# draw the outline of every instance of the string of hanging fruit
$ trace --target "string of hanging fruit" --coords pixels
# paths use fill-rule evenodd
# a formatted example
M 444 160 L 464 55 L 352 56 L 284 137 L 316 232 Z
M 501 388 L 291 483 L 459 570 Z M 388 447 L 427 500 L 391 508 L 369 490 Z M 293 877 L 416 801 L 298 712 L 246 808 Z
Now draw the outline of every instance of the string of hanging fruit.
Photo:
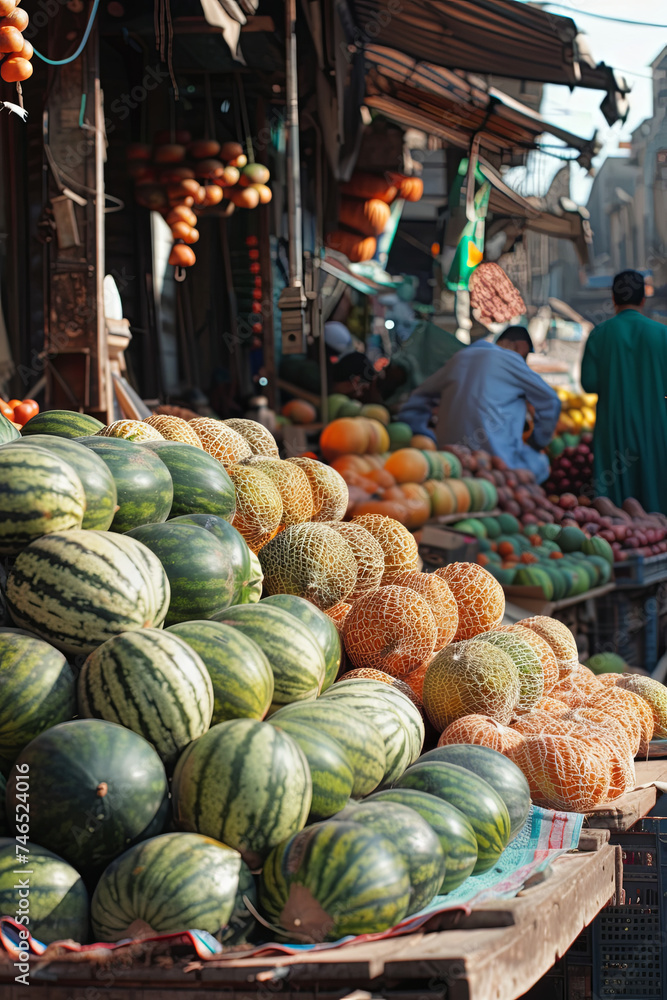
M 208 139 L 194 139 L 187 131 L 157 132 L 153 144 L 133 144 L 127 149 L 128 169 L 135 182 L 135 198 L 140 205 L 163 214 L 175 240 L 169 260 L 173 266 L 190 267 L 197 261 L 192 246 L 200 239 L 197 227 L 198 215 L 215 206 L 223 205 L 229 215 L 236 207 L 251 209 L 271 201 L 272 193 L 268 185 L 270 174 L 268 168 L 258 163 L 249 163 L 241 145 L 236 142 L 221 143 Z
M 385 230 L 391 215 L 390 205 L 397 199 L 419 201 L 423 194 L 423 183 L 420 178 L 396 173 L 377 174 L 358 171 L 354 173 L 350 181 L 342 186 L 338 220 L 341 228 L 328 234 L 325 240 L 326 246 L 346 255 L 351 262 L 362 262 L 373 258 L 377 248 L 377 237 Z
M 22 36 L 29 23 L 29 15 L 17 6 L 20 0 L 0 0 L 0 76 L 6 83 L 20 83 L 30 78 L 33 72 L 33 68 L 31 62 L 34 50 L 32 44 Z

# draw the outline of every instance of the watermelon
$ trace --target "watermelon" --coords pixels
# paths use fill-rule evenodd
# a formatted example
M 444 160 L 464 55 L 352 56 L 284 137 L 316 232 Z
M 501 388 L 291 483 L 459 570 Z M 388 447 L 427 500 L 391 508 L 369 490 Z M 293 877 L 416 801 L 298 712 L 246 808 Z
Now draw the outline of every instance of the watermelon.
M 235 718 L 263 719 L 268 711 L 273 698 L 274 683 L 273 674 L 269 663 L 261 648 L 238 629 L 214 621 L 192 621 L 171 626 L 166 630 L 186 642 L 201 658 L 211 678 L 214 697 L 214 705 L 211 725 Z
M 7 783 L 7 806 L 9 815 L 14 815 L 26 791 L 30 791 L 30 835 L 37 843 L 61 856 L 83 874 L 94 873 L 114 859 L 131 844 L 161 832 L 168 815 L 168 784 L 163 764 L 153 747 L 140 736 L 123 727 L 98 719 L 78 719 L 57 725 L 41 733 L 24 748 L 15 763 Z
M 207 669 L 195 650 L 179 637 L 157 629 L 141 629 L 114 636 L 95 650 L 86 660 L 78 680 L 79 715 L 86 718 L 101 718 L 124 726 L 142 736 L 153 745 L 164 762 L 173 764 L 184 747 L 209 729 L 213 708 L 213 689 Z
M 325 663 L 324 656 L 310 628 L 281 608 L 261 603 L 250 605 L 236 605 L 214 616 L 215 620 L 237 628 L 258 644 L 267 657 L 274 675 L 274 687 L 273 708 L 298 701 L 314 699 L 318 696 L 325 677 Z
M 52 646 L 38 638 L 11 632 L 0 632 L 0 755 L 13 761 L 25 745 L 44 730 L 56 724 L 72 719 L 76 713 L 76 688 L 74 674 L 64 655 Z
M 81 481 L 71 465 L 46 450 L 18 442 L 0 449 L 0 554 L 17 554 L 34 540 L 49 533 L 80 527 L 86 510 L 86 498 Z
M 45 639 L 66 653 L 88 653 L 113 635 L 129 630 L 159 626 L 165 618 L 170 598 L 169 583 L 161 564 L 151 551 L 135 539 L 98 531 L 73 530 L 44 536 L 31 544 L 19 555 L 10 573 L 7 586 L 7 602 L 11 616 L 16 625 Z
M 118 508 L 109 530 L 120 533 L 124 533 L 139 525 L 164 522 L 170 514 L 173 500 L 173 484 L 167 467 L 155 454 L 141 445 L 121 438 L 91 436 L 79 438 L 79 443 L 89 448 L 101 458 L 109 469 L 116 483 Z
M 169 580 L 171 595 L 169 607 L 165 621 L 166 626 L 185 621 L 210 619 L 232 605 L 235 586 L 233 568 L 223 545 L 213 536 L 201 527 L 169 522 L 157 524 L 146 524 L 133 529 L 126 534 L 147 546 L 159 559 Z
M 202 449 L 186 443 L 162 440 L 151 440 L 142 443 L 142 447 L 148 448 L 158 456 L 168 469 L 173 485 L 173 500 L 169 517 L 191 514 L 208 514 L 218 516 L 232 522 L 236 507 L 235 490 L 231 479 L 222 464 Z
M 395 846 L 406 865 L 411 885 L 411 892 L 408 913 L 415 913 L 430 903 L 439 890 L 445 876 L 446 864 L 444 851 L 434 830 L 415 810 L 397 803 L 367 801 L 362 803 L 352 803 L 334 818 L 340 821 L 349 821 L 366 826 L 379 837 L 385 837 Z
M 312 826 L 281 843 L 270 854 L 264 866 L 259 885 L 259 899 L 262 909 L 272 924 L 280 926 L 288 938 L 313 941 L 336 940 L 347 935 L 381 932 L 394 926 L 408 913 L 411 891 L 408 869 L 399 852 L 390 840 L 359 824 L 329 820 Z
M 512 535 L 518 534 L 521 530 L 521 526 L 517 518 L 510 514 L 504 512 L 496 516 L 496 518 L 502 533 Z
M 287 594 L 276 594 L 263 599 L 262 604 L 281 608 L 297 618 L 312 632 L 324 656 L 325 662 L 325 675 L 322 691 L 330 687 L 336 679 L 340 666 L 342 655 L 342 647 L 338 630 L 331 618 L 310 602 L 295 595 Z
M 477 838 L 469 821 L 463 813 L 449 803 L 438 797 L 412 788 L 393 788 L 377 792 L 367 798 L 366 802 L 398 803 L 412 809 L 427 821 L 437 835 L 444 853 L 446 870 L 445 875 L 439 890 L 439 894 L 445 894 L 452 891 L 464 882 L 473 871 L 477 862 L 478 856 Z
M 56 409 L 42 412 L 35 415 L 25 424 L 21 431 L 21 436 L 42 435 L 52 435 L 64 438 L 77 438 L 98 433 L 105 425 L 95 418 L 89 415 L 73 411 Z
M 312 798 L 309 820 L 314 821 L 330 817 L 344 808 L 350 798 L 354 782 L 354 775 L 343 748 L 331 737 L 316 729 L 312 725 L 297 718 L 274 718 L 270 722 L 290 736 L 300 747 L 309 765 L 313 788 Z
M 522 771 L 506 756 L 486 746 L 474 745 L 452 744 L 433 749 L 422 756 L 419 760 L 424 762 L 435 761 L 454 764 L 474 773 L 485 780 L 503 800 L 509 813 L 511 829 L 510 841 L 514 839 L 523 827 L 528 817 L 531 807 L 530 791 L 528 783 Z
M 356 799 L 361 798 L 374 790 L 383 779 L 386 768 L 386 753 L 382 734 L 364 714 L 322 699 L 315 702 L 301 702 L 283 707 L 271 717 L 271 724 L 281 725 L 283 720 L 297 720 L 308 724 L 314 729 L 331 737 L 341 746 L 352 768 L 354 780 L 351 796 Z
M 540 588 L 546 600 L 551 600 L 554 596 L 554 583 L 549 573 L 544 569 L 535 565 L 519 567 L 514 580 L 515 585 L 523 587 Z
M 130 926 L 140 920 L 156 933 L 171 933 L 196 928 L 216 936 L 228 929 L 236 906 L 238 889 L 242 871 L 244 884 L 250 887 L 249 873 L 238 852 L 206 837 L 190 833 L 167 833 L 142 842 L 132 847 L 111 863 L 103 873 L 95 889 L 91 904 L 91 915 L 94 938 L 98 941 L 112 942 L 131 937 Z
M 510 816 L 503 799 L 486 781 L 474 773 L 454 764 L 429 761 L 415 764 L 406 771 L 396 783 L 399 788 L 414 788 L 440 797 L 461 811 L 468 819 L 475 833 L 478 846 L 478 860 L 472 872 L 479 874 L 488 870 L 494 865 L 509 841 L 511 834 Z
M 598 536 L 594 536 L 584 540 L 581 547 L 581 551 L 588 556 L 598 556 L 603 558 L 611 566 L 613 566 L 614 560 L 614 554 L 611 546 L 607 540 Z
M 581 529 L 572 526 L 562 528 L 557 537 L 556 540 L 561 550 L 566 553 L 580 552 L 585 541 L 586 537 Z
M 262 597 L 264 576 L 261 564 L 256 553 L 249 549 L 250 569 L 250 578 L 245 586 L 241 590 L 240 599 L 237 603 L 257 603 Z
M 86 499 L 86 508 L 81 527 L 93 530 L 107 530 L 113 521 L 117 504 L 116 484 L 108 467 L 96 454 L 76 441 L 53 435 L 36 434 L 23 440 L 25 445 L 33 445 L 44 449 L 52 454 L 56 459 L 60 458 L 74 469 L 82 484 Z
M 257 588 L 256 568 L 253 562 L 255 559 L 260 575 L 260 585 L 259 589 L 261 597 L 261 568 L 256 556 L 250 550 L 241 534 L 229 522 L 218 516 L 204 514 L 180 515 L 171 519 L 171 523 L 183 525 L 193 525 L 207 530 L 223 545 L 234 576 L 234 594 L 232 604 L 253 603 L 260 598 L 248 599 L 249 595 L 255 593 Z
M 594 565 L 598 572 L 599 576 L 599 584 L 603 585 L 607 583 L 611 580 L 613 573 L 613 565 L 610 565 L 608 561 L 605 557 L 597 555 L 588 555 L 588 562 Z
M 88 919 L 89 903 L 87 890 L 79 873 L 61 858 L 35 843 L 0 838 L 0 914 L 11 916 L 23 923 L 21 917 L 30 919 L 28 929 L 33 937 L 45 944 L 65 939 L 86 943 L 88 936 Z M 24 867 L 26 871 L 25 879 L 28 883 L 29 895 L 21 899 L 18 890 Z M 23 866 L 17 858 L 28 859 Z
M 9 443 L 20 438 L 20 431 L 15 427 L 11 421 L 6 418 L 3 414 L 0 414 L 0 445 Z
M 311 806 L 312 782 L 307 761 L 295 740 L 276 727 L 260 721 L 245 719 L 235 719 L 214 726 L 204 735 L 190 744 L 180 757 L 174 773 L 172 791 L 175 824 L 179 829 L 212 837 L 239 851 L 251 869 L 258 868 L 274 846 L 304 827 Z
M 458 457 L 452 453 L 447 451 L 441 451 L 437 453 L 441 456 L 442 464 L 447 466 L 446 473 L 447 478 L 453 478 L 460 479 L 462 475 L 463 471 L 462 463 Z

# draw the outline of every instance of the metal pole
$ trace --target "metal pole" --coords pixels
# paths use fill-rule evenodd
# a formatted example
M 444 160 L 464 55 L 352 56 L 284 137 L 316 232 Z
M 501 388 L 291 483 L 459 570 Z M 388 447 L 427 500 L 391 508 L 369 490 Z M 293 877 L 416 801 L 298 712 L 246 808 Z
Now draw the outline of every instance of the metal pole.
M 289 246 L 289 278 L 291 287 L 302 286 L 303 277 L 302 250 L 302 217 L 300 171 L 298 89 L 296 32 L 296 0 L 286 0 L 286 75 L 287 129 L 286 143 L 287 161 L 287 191 Z

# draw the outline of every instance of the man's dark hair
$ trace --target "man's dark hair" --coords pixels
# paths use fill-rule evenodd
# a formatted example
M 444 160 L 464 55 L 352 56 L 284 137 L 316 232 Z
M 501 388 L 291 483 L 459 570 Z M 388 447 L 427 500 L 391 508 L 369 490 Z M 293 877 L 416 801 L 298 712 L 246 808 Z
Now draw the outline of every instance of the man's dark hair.
M 528 344 L 530 353 L 534 353 L 534 346 L 531 338 L 526 328 L 519 326 L 509 326 L 498 338 L 497 343 L 502 341 L 519 342 L 524 342 Z
M 645 285 L 644 278 L 641 273 L 635 270 L 626 270 L 617 274 L 614 278 L 612 288 L 613 299 L 615 304 L 619 306 L 636 305 L 640 305 L 645 297 Z
M 354 379 L 364 383 L 370 384 L 377 378 L 378 374 L 369 358 L 360 352 L 352 351 L 337 363 L 331 366 L 330 372 L 333 382 L 342 382 Z

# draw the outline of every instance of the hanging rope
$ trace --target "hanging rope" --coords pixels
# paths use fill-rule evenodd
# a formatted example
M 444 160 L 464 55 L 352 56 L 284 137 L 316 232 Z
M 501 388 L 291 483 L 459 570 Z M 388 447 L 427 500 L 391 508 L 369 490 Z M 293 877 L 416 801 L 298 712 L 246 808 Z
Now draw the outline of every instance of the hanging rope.
M 53 66 L 59 66 L 66 65 L 76 60 L 82 53 L 89 39 L 99 8 L 100 0 L 94 0 L 93 6 L 87 26 L 80 44 L 77 49 L 71 56 L 61 60 L 53 60 L 43 55 L 35 49 L 33 54 L 46 63 Z
M 179 91 L 173 67 L 173 25 L 170 4 L 170 0 L 155 0 L 154 25 L 155 25 L 156 47 L 160 55 L 161 60 L 167 64 L 173 88 L 175 101 L 179 101 Z

